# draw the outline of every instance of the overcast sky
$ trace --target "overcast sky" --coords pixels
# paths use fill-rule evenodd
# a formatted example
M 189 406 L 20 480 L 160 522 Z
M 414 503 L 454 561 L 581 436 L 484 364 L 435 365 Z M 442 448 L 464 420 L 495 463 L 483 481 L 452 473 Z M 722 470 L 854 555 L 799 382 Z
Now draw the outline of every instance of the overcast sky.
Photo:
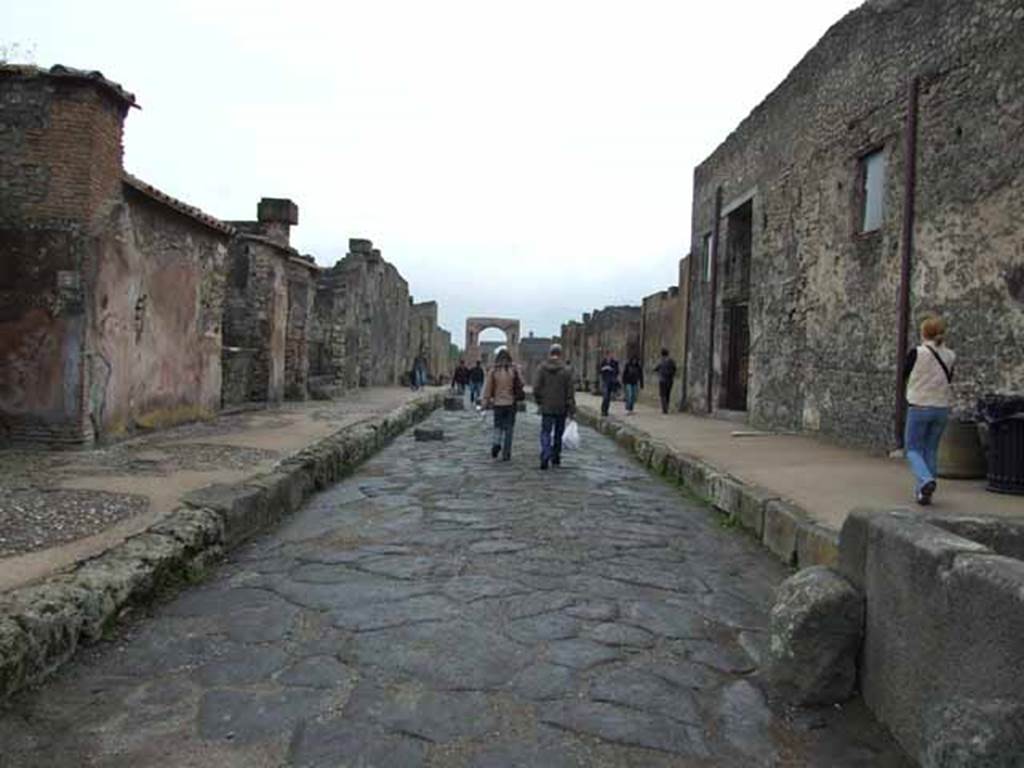
M 291 197 L 301 209 L 292 244 L 327 266 L 344 255 L 349 237 L 369 237 L 405 276 L 417 300 L 437 299 L 443 324 L 461 344 L 467 314 L 515 316 L 540 336 L 558 332 L 559 324 L 597 306 L 632 302 L 676 282 L 676 262 L 688 251 L 693 168 L 779 83 L 812 45 L 860 0 L 735 0 L 728 2 L 553 0 L 501 3 L 482 0 L 337 0 L 331 3 L 194 0 L 161 3 L 52 0 L 19 0 L 0 4 L 0 43 L 32 46 L 34 63 L 97 69 L 135 94 L 143 110 L 132 110 L 126 128 L 126 168 L 150 183 L 222 219 L 254 218 L 260 196 Z

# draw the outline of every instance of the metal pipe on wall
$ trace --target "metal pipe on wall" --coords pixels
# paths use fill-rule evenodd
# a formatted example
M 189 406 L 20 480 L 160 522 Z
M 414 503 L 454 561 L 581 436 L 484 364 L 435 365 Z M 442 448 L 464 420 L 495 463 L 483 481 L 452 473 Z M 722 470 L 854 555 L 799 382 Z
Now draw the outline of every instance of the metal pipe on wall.
M 898 300 L 896 401 L 894 427 L 897 447 L 904 448 L 904 425 L 906 414 L 904 383 L 906 372 L 905 362 L 908 351 L 910 300 L 910 285 L 913 251 L 913 231 L 915 218 L 916 165 L 919 77 L 914 77 L 909 83 L 907 101 L 907 115 L 904 138 L 904 148 L 903 207 L 900 258 L 900 280 Z
M 722 208 L 722 189 L 720 185 L 716 190 L 710 252 L 709 257 L 711 261 L 709 303 L 708 363 L 706 409 L 709 414 L 713 411 L 714 357 L 715 345 L 715 331 L 717 288 L 718 256 L 721 212 Z
M 686 303 L 683 353 L 681 377 L 681 388 L 680 411 L 687 411 L 688 399 L 688 385 L 689 359 L 691 332 L 691 313 L 693 290 L 693 267 L 694 259 L 691 251 L 684 260 L 686 264 L 685 274 L 686 290 L 684 295 Z

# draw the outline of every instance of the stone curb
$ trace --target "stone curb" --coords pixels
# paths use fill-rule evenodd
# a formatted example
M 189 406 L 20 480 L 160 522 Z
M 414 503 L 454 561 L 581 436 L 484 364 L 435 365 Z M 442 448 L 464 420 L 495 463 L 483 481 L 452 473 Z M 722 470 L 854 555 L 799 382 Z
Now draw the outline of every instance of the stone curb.
M 442 406 L 443 394 L 439 393 L 407 403 L 391 412 L 346 428 L 281 461 L 272 472 L 254 476 L 234 485 L 213 485 L 184 495 L 183 506 L 156 524 L 103 553 L 45 581 L 0 595 L 0 704 L 21 689 L 42 681 L 72 657 L 79 646 L 98 640 L 130 609 L 197 580 L 228 550 L 296 511 L 310 493 L 329 487 L 408 428 Z
M 673 449 L 642 430 L 615 417 L 601 417 L 597 411 L 588 406 L 579 406 L 577 413 L 578 420 L 614 440 L 651 471 L 683 486 L 753 535 L 787 565 L 802 568 L 814 565 L 835 566 L 838 561 L 839 533 L 816 522 L 801 508 L 768 489 L 746 483 L 694 456 Z

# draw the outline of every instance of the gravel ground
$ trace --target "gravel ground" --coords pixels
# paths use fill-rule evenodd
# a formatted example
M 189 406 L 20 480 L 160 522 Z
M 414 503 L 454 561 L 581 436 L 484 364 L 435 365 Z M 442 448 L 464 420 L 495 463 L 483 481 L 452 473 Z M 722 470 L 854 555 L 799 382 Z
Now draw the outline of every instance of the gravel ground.
M 145 511 L 149 500 L 141 496 L 100 491 L 45 488 L 18 488 L 0 485 L 0 557 L 29 552 L 72 541 L 100 532 L 120 521 Z

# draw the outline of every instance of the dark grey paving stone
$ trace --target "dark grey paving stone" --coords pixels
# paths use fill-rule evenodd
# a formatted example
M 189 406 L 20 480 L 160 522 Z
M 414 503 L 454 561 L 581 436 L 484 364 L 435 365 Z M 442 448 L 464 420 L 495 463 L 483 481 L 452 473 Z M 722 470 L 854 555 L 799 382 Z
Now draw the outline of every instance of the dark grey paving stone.
M 531 591 L 514 581 L 484 575 L 466 575 L 452 578 L 443 585 L 443 593 L 454 600 L 467 603 L 478 600 L 527 594 Z
M 229 615 L 224 620 L 227 635 L 230 640 L 243 643 L 265 643 L 281 641 L 289 632 L 300 612 L 299 608 L 283 603 L 274 603 L 264 607 L 245 609 Z
M 560 665 L 582 670 L 620 658 L 620 653 L 617 649 L 585 639 L 568 639 L 549 643 L 544 654 L 545 660 L 552 664 Z
M 707 634 L 707 624 L 703 615 L 694 609 L 673 603 L 648 601 L 633 601 L 620 604 L 620 623 L 641 627 L 654 634 L 669 638 L 705 638 Z
M 336 627 L 355 632 L 371 631 L 417 623 L 439 621 L 452 615 L 453 611 L 452 605 L 446 598 L 435 595 L 425 595 L 408 599 L 356 606 L 342 610 L 332 614 L 332 622 Z
M 544 641 L 559 640 L 575 637 L 578 633 L 580 622 L 572 617 L 559 613 L 548 613 L 516 620 L 506 625 L 505 634 L 514 640 L 525 643 L 536 643 Z
M 370 664 L 382 669 L 398 670 L 433 687 L 444 689 L 462 689 L 479 690 L 495 688 L 504 684 L 532 660 L 522 646 L 485 627 L 457 620 L 446 622 L 425 623 L 357 635 L 355 642 L 357 658 L 361 664 Z
M 392 734 L 368 728 L 365 722 L 354 722 L 339 718 L 320 722 L 312 722 L 304 725 L 294 741 L 289 757 L 289 764 L 295 768 L 390 768 L 418 768 L 424 765 L 428 746 L 427 742 L 409 736 Z
M 629 625 L 614 623 L 601 623 L 590 628 L 586 634 L 588 638 L 603 644 L 613 646 L 625 646 L 637 648 L 651 648 L 654 644 L 655 638 L 649 631 Z
M 375 682 L 366 682 L 357 688 L 345 708 L 345 717 L 369 723 L 388 733 L 410 735 L 436 743 L 445 743 L 457 740 L 478 738 L 497 728 L 497 720 L 484 693 L 474 691 L 440 692 L 413 685 L 382 686 Z
M 268 590 L 249 588 L 224 588 L 224 585 L 215 582 L 200 587 L 193 591 L 183 593 L 164 607 L 161 612 L 163 616 L 210 616 L 219 617 L 246 609 L 263 608 L 282 604 L 282 599 Z
M 536 663 L 524 668 L 512 678 L 507 687 L 523 698 L 540 701 L 562 698 L 572 695 L 578 686 L 577 671 L 568 666 L 545 663 Z
M 692 640 L 685 643 L 688 659 L 706 665 L 721 672 L 731 674 L 746 674 L 756 669 L 756 663 L 736 642 L 726 639 L 722 639 L 715 641 L 698 641 Z
M 358 673 L 349 666 L 328 655 L 315 655 L 300 660 L 282 670 L 275 678 L 278 683 L 285 686 L 291 686 L 330 689 L 352 689 Z
M 589 734 L 612 743 L 647 748 L 696 758 L 707 757 L 709 753 L 699 729 L 662 717 L 611 704 L 599 702 L 578 701 L 574 702 L 552 702 L 541 706 L 539 717 L 542 721 L 575 733 Z
M 778 747 L 771 733 L 773 717 L 760 690 L 747 680 L 739 680 L 726 686 L 721 690 L 718 705 L 714 715 L 718 725 L 717 731 L 728 745 L 743 756 L 747 764 L 754 766 L 775 766 L 778 756 Z
M 625 666 L 596 670 L 593 674 L 589 689 L 589 698 L 594 701 L 609 702 L 699 727 L 701 723 L 701 715 L 691 690 L 670 684 L 660 677 L 637 668 Z
M 582 619 L 606 622 L 615 620 L 619 614 L 618 604 L 612 601 L 598 600 L 587 600 L 570 605 L 564 609 L 564 612 L 571 616 Z
M 269 681 L 274 673 L 287 665 L 289 657 L 285 652 L 275 647 L 265 646 L 237 645 L 229 648 L 226 653 L 219 655 L 197 669 L 194 674 L 195 680 L 205 687 L 237 686 Z
M 322 693 L 308 689 L 292 689 L 276 692 L 264 692 L 224 689 L 214 689 L 204 694 L 200 700 L 197 722 L 198 735 L 203 739 L 225 741 L 241 744 L 252 742 L 290 740 L 294 728 L 299 722 L 313 717 L 318 713 L 322 700 Z

